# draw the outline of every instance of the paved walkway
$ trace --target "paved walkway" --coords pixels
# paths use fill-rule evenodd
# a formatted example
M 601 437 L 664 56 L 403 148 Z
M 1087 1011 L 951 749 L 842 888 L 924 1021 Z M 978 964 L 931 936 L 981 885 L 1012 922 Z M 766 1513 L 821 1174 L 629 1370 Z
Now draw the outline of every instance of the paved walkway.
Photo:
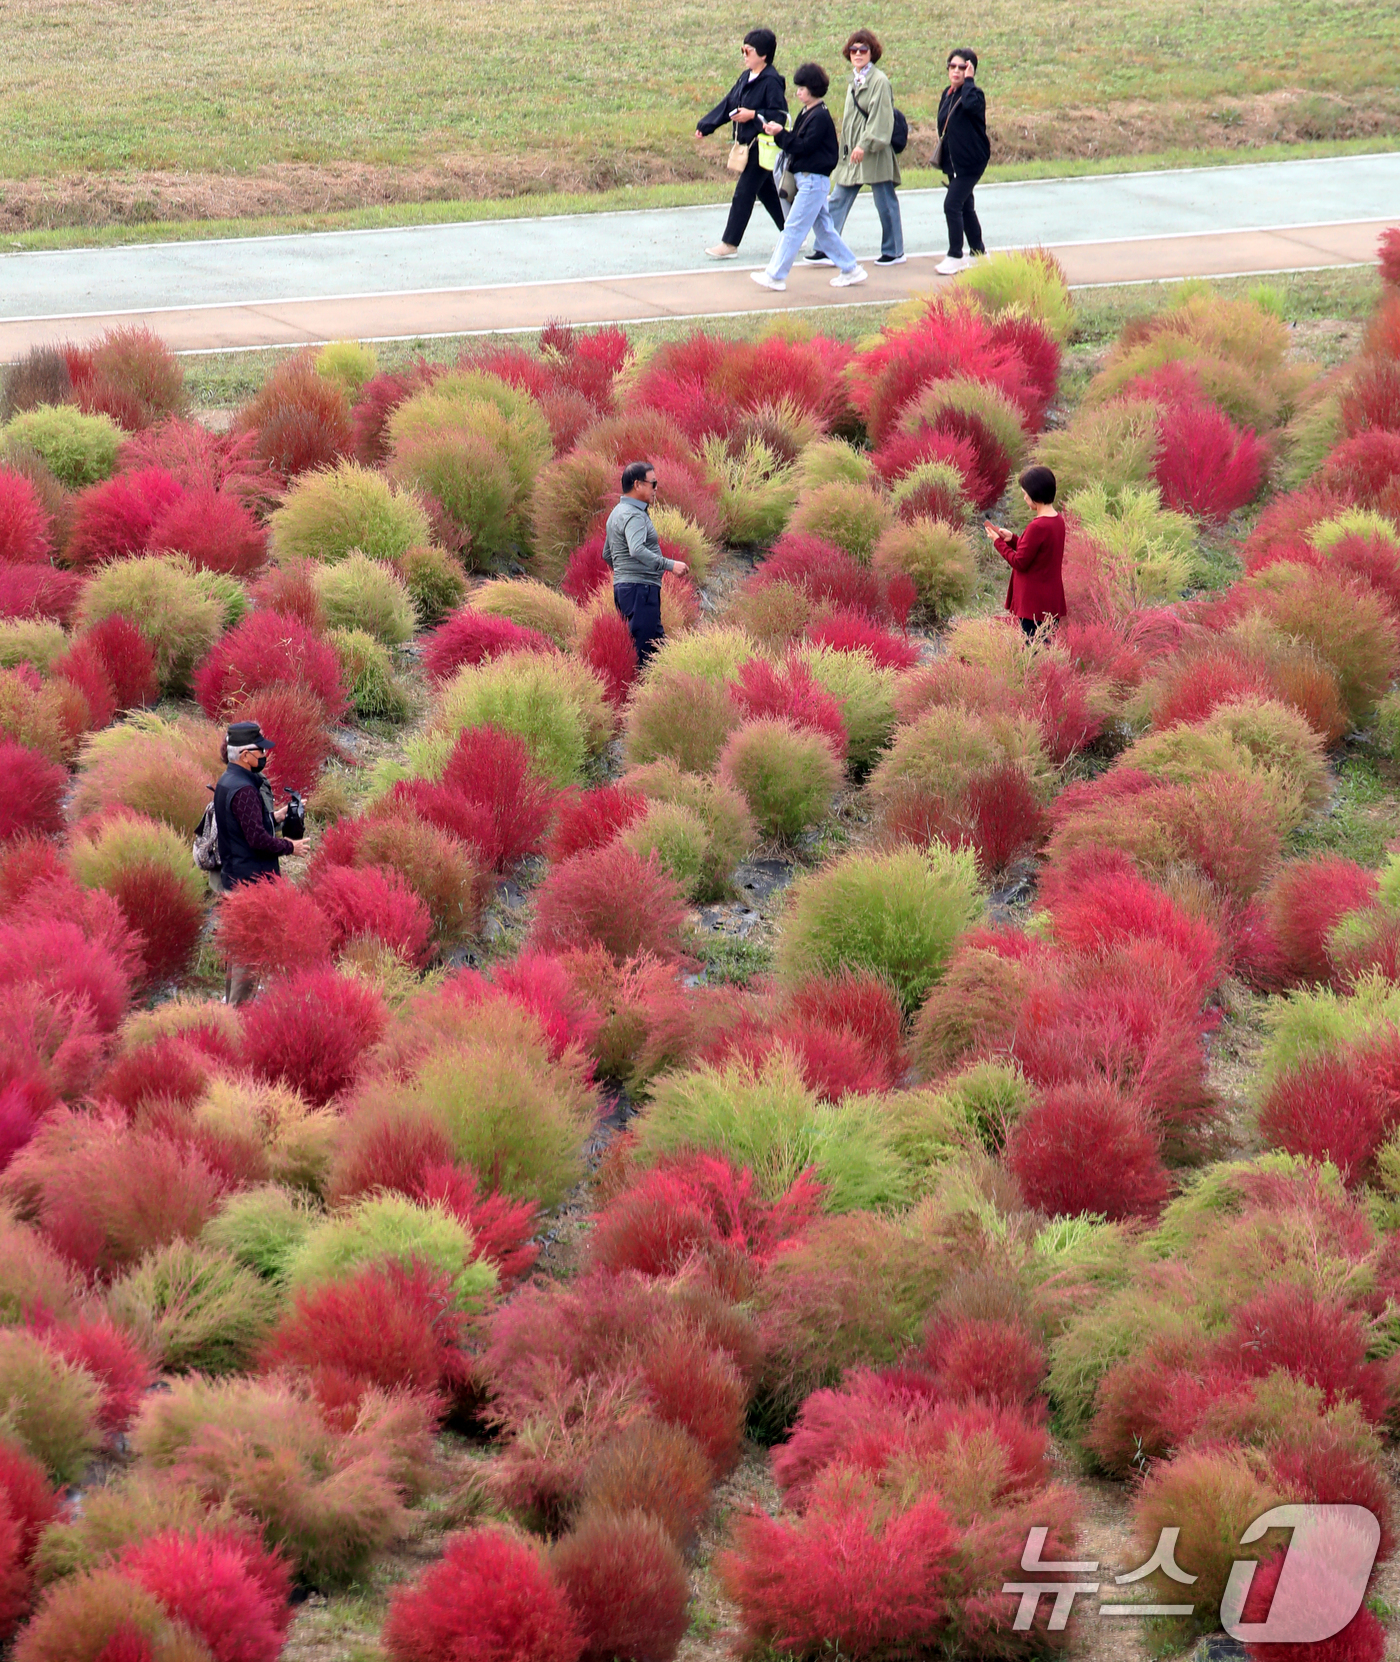
M 930 288 L 944 245 L 941 190 L 902 193 L 908 265 L 876 272 L 859 291 L 829 289 L 829 272 L 798 268 L 785 296 L 765 295 L 746 275 L 767 258 L 777 234 L 764 215 L 756 215 L 737 263 L 718 267 L 704 262 L 702 249 L 722 228 L 723 208 L 713 206 L 0 256 L 0 359 L 12 358 L 39 341 L 89 338 L 116 320 L 148 322 L 180 349 L 241 348 L 342 337 L 385 338 L 538 327 L 551 316 L 583 323 L 726 314 L 829 304 L 878 303 Z M 987 185 L 977 194 L 991 247 L 1053 247 L 1076 285 L 1198 275 L 1215 276 L 1361 263 L 1371 260 L 1380 228 L 1400 218 L 1400 154 L 1378 155 Z M 847 239 L 868 260 L 878 249 L 878 225 L 866 192 L 848 220 Z

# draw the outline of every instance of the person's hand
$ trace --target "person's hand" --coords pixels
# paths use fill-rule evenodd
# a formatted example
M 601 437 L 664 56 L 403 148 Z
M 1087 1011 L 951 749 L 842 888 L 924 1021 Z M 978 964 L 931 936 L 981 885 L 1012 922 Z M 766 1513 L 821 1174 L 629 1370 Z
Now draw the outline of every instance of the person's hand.
M 674 561 L 673 566 L 674 574 L 680 576 L 684 576 L 688 575 L 689 568 L 687 563 L 683 561 Z
M 855 163 L 859 163 L 863 161 L 865 152 L 863 146 L 858 146 L 851 151 L 851 161 Z
M 694 135 L 695 140 L 703 140 L 705 136 L 697 126 Z
M 984 530 L 989 537 L 993 537 L 1005 539 L 1009 539 L 1009 534 L 1005 529 L 998 526 L 989 521 L 984 521 Z
M 291 855 L 298 856 L 303 853 L 304 845 L 304 839 L 288 839 L 291 844 Z
M 273 814 L 274 822 L 280 824 L 285 820 L 290 810 L 290 805 L 284 805 L 279 808 L 275 809 Z
M 964 81 L 971 81 L 975 79 L 975 66 L 969 63 L 964 72 Z
M 734 112 L 733 119 L 737 122 L 742 123 L 754 120 L 756 118 L 757 112 L 753 110 L 741 107 Z
M 776 122 L 769 122 L 764 124 L 764 132 L 770 136 L 775 135 L 784 130 L 781 124 Z

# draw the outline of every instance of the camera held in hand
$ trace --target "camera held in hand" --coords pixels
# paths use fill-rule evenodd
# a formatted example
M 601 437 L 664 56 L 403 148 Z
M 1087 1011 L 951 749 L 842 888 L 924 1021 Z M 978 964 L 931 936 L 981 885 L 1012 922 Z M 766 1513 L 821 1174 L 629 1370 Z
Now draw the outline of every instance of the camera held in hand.
M 301 794 L 293 790 L 286 790 L 287 812 L 280 829 L 282 835 L 290 839 L 299 840 L 305 837 L 306 831 L 305 818 L 306 812 L 304 799 Z

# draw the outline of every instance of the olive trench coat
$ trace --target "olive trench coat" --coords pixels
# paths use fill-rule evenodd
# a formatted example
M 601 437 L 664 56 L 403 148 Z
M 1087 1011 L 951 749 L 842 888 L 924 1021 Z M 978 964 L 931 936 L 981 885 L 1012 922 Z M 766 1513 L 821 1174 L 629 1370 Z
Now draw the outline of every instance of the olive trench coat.
M 877 68 L 872 67 L 863 86 L 857 89 L 853 81 L 847 92 L 841 126 L 841 158 L 831 177 L 833 185 L 866 185 L 884 182 L 900 185 L 901 179 L 899 161 L 891 147 L 894 122 L 893 94 L 889 79 Z M 859 163 L 851 161 L 851 151 L 861 147 L 865 153 Z

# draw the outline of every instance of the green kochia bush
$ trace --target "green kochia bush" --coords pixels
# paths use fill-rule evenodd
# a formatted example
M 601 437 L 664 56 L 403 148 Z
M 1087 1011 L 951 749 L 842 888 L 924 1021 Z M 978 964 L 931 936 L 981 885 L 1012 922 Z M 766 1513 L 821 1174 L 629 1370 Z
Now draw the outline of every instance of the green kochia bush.
M 108 564 L 92 577 L 83 592 L 79 613 L 80 623 L 88 627 L 120 612 L 137 625 L 154 653 L 161 692 L 176 693 L 185 690 L 195 665 L 202 660 L 221 632 L 230 625 L 226 598 L 207 581 L 210 574 L 197 572 L 183 556 L 142 556 Z
M 590 758 L 600 753 L 612 735 L 612 718 L 596 676 L 577 659 L 520 652 L 462 668 L 440 691 L 438 708 L 428 733 L 405 746 L 412 772 L 422 776 L 439 777 L 458 734 L 468 728 L 491 724 L 519 736 L 527 746 L 535 770 L 558 785 L 582 782 Z
M 85 415 L 74 406 L 41 406 L 15 414 L 0 432 L 0 452 L 23 446 L 37 452 L 62 484 L 75 491 L 108 478 L 115 468 L 118 450 L 123 438 L 122 430 L 105 415 Z
M 838 701 L 847 731 L 849 764 L 858 778 L 869 770 L 888 741 L 895 724 L 894 692 L 895 672 L 879 666 L 867 652 L 845 652 L 816 643 L 798 646 L 794 654 L 824 689 Z
M 277 1184 L 267 1184 L 233 1194 L 204 1228 L 200 1240 L 269 1280 L 283 1277 L 293 1256 L 317 1220 L 317 1210 L 306 1195 Z
M 386 645 L 399 645 L 412 638 L 417 622 L 414 606 L 406 587 L 393 568 L 355 550 L 335 565 L 323 567 L 315 573 L 314 584 L 328 624 L 333 628 L 363 631 Z
M 36 1336 L 23 1330 L 0 1331 L 0 1424 L 62 1484 L 77 1482 L 100 1443 L 99 1414 L 102 1401 L 101 1387 L 89 1372 L 52 1354 Z
M 283 503 L 270 520 L 272 550 L 280 561 L 302 558 L 335 563 L 355 549 L 376 559 L 398 559 L 412 547 L 429 541 L 427 516 L 411 492 L 397 490 L 380 474 L 345 460 L 332 468 L 303 473 L 294 482 Z
M 323 347 L 316 357 L 315 367 L 318 374 L 339 384 L 351 398 L 357 396 L 362 385 L 374 376 L 378 369 L 378 356 L 373 346 L 350 340 L 332 341 Z
M 845 969 L 883 974 L 895 989 L 907 1013 L 913 1011 L 942 972 L 958 935 L 980 916 L 982 903 L 974 854 L 935 843 L 924 849 L 899 849 L 886 854 L 855 852 L 800 880 L 791 890 L 778 951 L 779 977 L 792 986 L 814 975 L 834 975 Z
M 834 1106 L 822 1104 L 803 1081 L 796 1060 L 779 1049 L 758 1066 L 740 1060 L 722 1068 L 703 1067 L 688 1073 L 664 1075 L 654 1087 L 652 1100 L 635 1123 L 638 1157 L 648 1164 L 677 1152 L 705 1150 L 723 1153 L 738 1167 L 750 1167 L 762 1194 L 776 1200 L 810 1165 L 827 1188 L 826 1205 L 835 1212 L 906 1204 L 917 1190 L 915 1176 L 894 1148 L 890 1124 L 877 1099 L 849 1097 Z
M 194 1370 L 205 1374 L 234 1373 L 248 1366 L 254 1351 L 274 1322 L 280 1297 L 268 1283 L 224 1253 L 209 1247 L 178 1240 L 151 1252 L 110 1290 L 108 1301 L 114 1319 L 130 1329 L 150 1355 L 169 1371 Z
M 392 661 L 385 646 L 363 629 L 336 629 L 331 632 L 330 639 L 339 656 L 353 707 L 359 717 L 400 721 L 407 715 L 409 708 L 408 695 L 394 675 Z
M 455 1285 L 458 1302 L 465 1308 L 477 1307 L 496 1287 L 496 1271 L 487 1261 L 472 1261 L 473 1239 L 469 1230 L 442 1205 L 422 1206 L 400 1195 L 387 1193 L 368 1196 L 343 1212 L 324 1218 L 309 1231 L 290 1260 L 288 1274 L 291 1287 L 297 1289 L 347 1277 L 366 1265 L 393 1259 L 407 1265 L 416 1259 L 449 1276 Z
M 721 776 L 743 795 L 758 826 L 769 836 L 791 840 L 826 817 L 841 780 L 841 766 L 824 736 L 778 718 L 766 717 L 744 723 L 729 739 L 719 762 Z

